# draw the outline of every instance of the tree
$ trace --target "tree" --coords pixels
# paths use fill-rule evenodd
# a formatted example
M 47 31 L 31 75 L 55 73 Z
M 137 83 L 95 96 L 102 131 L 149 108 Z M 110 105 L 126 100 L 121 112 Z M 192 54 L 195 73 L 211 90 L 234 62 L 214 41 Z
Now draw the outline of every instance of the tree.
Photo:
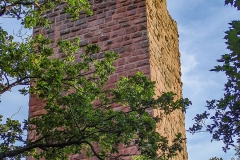
M 218 62 L 222 63 L 221 65 L 215 66 L 216 67 L 210 71 L 220 72 L 224 72 L 227 78 L 227 82 L 224 87 L 224 97 L 218 100 L 207 101 L 207 106 L 206 106 L 208 110 L 201 114 L 197 114 L 195 118 L 194 117 L 195 123 L 189 130 L 191 133 L 195 133 L 199 131 L 204 129 L 204 126 L 206 127 L 204 130 L 212 134 L 212 140 L 223 141 L 224 145 L 223 149 L 226 153 L 230 146 L 234 146 L 240 142 L 240 81 L 240 36 L 239 38 L 240 32 L 240 21 L 233 21 L 228 24 L 230 25 L 229 30 L 225 32 L 226 34 L 224 38 L 226 41 L 227 47 L 230 51 L 230 53 L 222 55 Z M 239 10 L 240 8 L 240 0 L 225 0 L 226 5 L 230 4 Z M 213 124 L 205 124 L 206 119 L 211 119 Z M 209 111 L 214 110 L 214 115 L 211 115 Z
M 50 46 L 51 41 L 40 34 L 36 36 L 27 38 L 22 42 L 15 42 L 14 37 L 0 28 L 0 94 L 3 94 L 16 86 L 21 86 L 20 93 L 24 95 L 31 94 L 35 94 L 44 101 L 45 105 L 44 109 L 46 113 L 40 116 L 28 119 L 21 123 L 17 120 L 7 118 L 5 123 L 0 124 L 0 135 L 1 139 L 0 150 L 0 158 L 19 159 L 25 156 L 32 156 L 38 159 L 42 157 L 49 160 L 60 159 L 66 159 L 71 154 L 86 152 L 87 156 L 95 156 L 99 159 L 113 158 L 117 159 L 122 156 L 130 156 L 119 154 L 119 144 L 123 144 L 127 146 L 134 144 L 141 154 L 141 156 L 150 159 L 166 159 L 175 156 L 181 149 L 181 144 L 184 139 L 181 134 L 177 134 L 172 145 L 168 146 L 168 140 L 156 132 L 156 124 L 160 119 L 157 117 L 152 117 L 147 111 L 148 108 L 155 108 L 162 109 L 167 115 L 176 109 L 184 110 L 191 103 L 186 99 L 180 99 L 174 102 L 174 94 L 172 92 L 166 93 L 154 100 L 154 83 L 142 74 L 138 73 L 134 76 L 128 78 L 124 77 L 116 84 L 116 88 L 110 89 L 103 88 L 107 82 L 108 78 L 114 71 L 113 62 L 119 56 L 112 52 L 105 52 L 103 59 L 99 60 L 95 56 L 101 49 L 96 45 L 87 45 L 85 52 L 81 56 L 80 62 L 76 62 L 74 54 L 79 50 L 79 37 L 72 40 L 58 40 L 58 46 L 65 57 L 61 59 L 49 58 L 54 54 L 53 50 Z M 84 11 L 91 16 L 92 13 L 89 2 L 85 0 L 70 0 L 66 1 L 58 0 L 44 0 L 40 2 L 36 0 L 15 0 L 11 1 L 1 1 L 0 6 L 0 16 L 4 16 L 16 18 L 22 21 L 22 25 L 27 28 L 31 28 L 37 26 L 49 26 L 50 22 L 43 16 L 45 12 L 51 10 L 57 5 L 65 3 L 65 12 L 71 15 L 74 20 L 77 20 L 79 11 Z M 36 139 L 26 139 L 24 136 L 24 131 L 36 135 Z M 118 111 L 111 108 L 115 104 L 120 105 L 128 111 Z M 161 154 L 156 154 L 159 149 Z M 0 119 L 2 122 L 2 115 Z

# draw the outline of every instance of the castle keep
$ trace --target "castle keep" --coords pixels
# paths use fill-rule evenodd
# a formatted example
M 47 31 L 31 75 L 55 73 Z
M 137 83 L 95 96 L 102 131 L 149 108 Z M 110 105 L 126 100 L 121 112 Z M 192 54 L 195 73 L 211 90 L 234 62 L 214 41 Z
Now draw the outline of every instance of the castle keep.
M 158 97 L 162 92 L 172 91 L 177 94 L 178 99 L 182 96 L 182 88 L 180 64 L 180 55 L 178 45 L 178 34 L 176 22 L 172 19 L 167 10 L 166 0 L 92 0 L 92 7 L 94 12 L 94 16 L 87 16 L 82 13 L 77 21 L 72 21 L 67 15 L 62 13 L 62 9 L 60 5 L 52 12 L 47 14 L 51 21 L 53 22 L 50 29 L 34 28 L 34 34 L 42 33 L 50 38 L 53 42 L 52 46 L 55 47 L 55 57 L 62 58 L 56 47 L 56 43 L 60 38 L 69 39 L 77 36 L 81 38 L 81 46 L 97 43 L 102 48 L 102 52 L 112 50 L 119 54 L 120 58 L 115 62 L 116 68 L 116 72 L 109 77 L 109 82 L 107 87 L 112 88 L 121 76 L 129 76 L 134 75 L 137 71 L 141 71 L 152 80 L 156 82 L 155 92 Z M 171 142 L 174 138 L 176 133 L 181 132 L 184 138 L 185 136 L 184 114 L 180 111 L 175 111 L 168 116 L 164 116 L 162 121 L 157 126 L 157 131 L 168 138 Z M 30 104 L 29 116 L 32 117 L 43 114 L 43 103 L 35 95 L 31 95 L 29 106 Z M 187 156 L 186 145 L 184 145 L 184 150 L 178 156 L 173 159 L 177 160 L 187 160 Z M 158 110 L 152 110 L 154 116 L 158 115 L 162 117 L 162 111 Z M 80 156 L 73 156 L 69 159 L 83 159 L 86 157 Z M 123 148 L 124 152 L 131 152 L 131 148 Z

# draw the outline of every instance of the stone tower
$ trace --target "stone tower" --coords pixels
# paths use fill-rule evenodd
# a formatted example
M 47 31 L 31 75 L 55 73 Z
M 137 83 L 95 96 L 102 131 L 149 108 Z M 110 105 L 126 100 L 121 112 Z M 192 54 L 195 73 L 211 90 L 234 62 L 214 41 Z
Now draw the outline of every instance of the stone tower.
M 116 62 L 116 71 L 109 79 L 108 88 L 113 87 L 121 76 L 130 76 L 134 74 L 138 71 L 144 72 L 151 80 L 156 82 L 156 86 L 155 91 L 157 96 L 164 92 L 171 91 L 176 92 L 179 99 L 182 95 L 182 88 L 180 64 L 180 55 L 178 45 L 178 34 L 176 22 L 172 19 L 167 10 L 166 4 L 166 0 L 93 0 L 92 5 L 94 12 L 94 16 L 88 17 L 82 13 L 77 21 L 71 21 L 67 15 L 62 13 L 62 6 L 58 6 L 53 12 L 46 14 L 52 22 L 51 29 L 34 28 L 34 34 L 42 33 L 53 41 L 52 47 L 56 47 L 56 41 L 61 38 L 68 39 L 77 36 L 81 38 L 81 45 L 84 46 L 89 43 L 93 44 L 96 43 L 102 48 L 102 51 L 113 50 L 121 56 Z M 180 111 L 176 111 L 168 116 L 164 116 L 163 120 L 157 125 L 157 131 L 172 141 L 176 133 L 181 132 L 184 138 L 185 134 L 184 114 Z M 43 113 L 43 103 L 35 95 L 31 95 L 30 102 L 29 117 L 37 116 Z M 185 143 L 184 150 L 173 160 L 188 160 Z M 153 116 L 159 115 L 162 116 L 162 112 L 158 110 L 153 110 Z M 61 58 L 56 48 L 55 57 Z M 85 158 L 73 157 L 69 159 L 83 159 Z M 125 149 L 127 153 L 131 149 Z

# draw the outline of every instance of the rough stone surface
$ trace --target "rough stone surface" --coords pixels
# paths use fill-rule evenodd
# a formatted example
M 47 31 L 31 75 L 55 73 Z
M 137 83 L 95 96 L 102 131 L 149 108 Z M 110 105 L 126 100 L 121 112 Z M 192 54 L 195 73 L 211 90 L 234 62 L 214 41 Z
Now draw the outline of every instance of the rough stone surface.
M 71 39 L 74 37 L 80 37 L 81 41 L 80 45 L 84 48 L 89 43 L 93 44 L 96 43 L 102 48 L 102 52 L 109 50 L 115 51 L 121 56 L 115 63 L 116 71 L 109 79 L 107 88 L 114 87 L 115 83 L 122 76 L 132 76 L 138 71 L 144 72 L 151 80 L 156 81 L 156 95 L 159 96 L 164 92 L 171 91 L 177 93 L 179 99 L 182 95 L 182 87 L 180 67 L 180 55 L 178 47 L 178 35 L 176 23 L 170 16 L 166 7 L 166 0 L 95 0 L 91 2 L 95 14 L 90 17 L 82 13 L 77 21 L 71 21 L 67 15 L 62 13 L 62 6 L 58 6 L 53 12 L 47 14 L 52 23 L 51 28 L 35 28 L 33 34 L 41 33 L 52 40 L 52 46 L 55 52 L 53 58 L 61 58 L 62 55 L 58 53 L 58 49 L 56 43 L 60 38 L 67 39 Z M 158 110 L 152 110 L 154 116 L 160 115 L 164 120 L 157 125 L 157 131 L 172 140 L 177 132 L 181 132 L 185 137 L 184 114 L 177 111 L 168 116 L 162 116 L 162 112 Z M 34 95 L 31 95 L 29 105 L 29 117 L 37 116 L 44 113 L 43 107 L 45 103 Z M 174 157 L 174 160 L 186 160 L 187 156 L 186 145 L 184 145 L 184 150 L 180 153 L 178 157 Z M 136 153 L 134 146 L 127 148 L 120 146 L 122 153 Z M 79 155 L 74 155 L 69 158 L 70 160 L 87 159 L 83 154 Z M 34 133 L 29 133 L 29 138 L 34 140 Z M 76 55 L 77 57 L 85 50 L 81 49 Z M 101 58 L 103 54 L 99 53 L 97 58 Z M 89 160 L 96 160 L 95 156 Z M 132 157 L 123 157 L 128 160 Z M 32 158 L 26 158 L 29 160 Z
M 177 98 L 181 98 L 182 94 L 181 70 L 180 67 L 180 57 L 178 39 L 178 34 L 177 25 L 175 21 L 171 17 L 168 12 L 166 8 L 166 1 L 162 0 L 146 0 L 147 23 L 147 27 L 149 42 L 150 64 L 150 76 L 151 80 L 155 81 L 156 85 L 155 92 L 157 96 L 164 92 L 172 91 L 177 94 Z M 185 130 L 185 118 L 184 114 L 180 111 L 176 111 L 172 113 L 168 116 L 162 116 L 162 112 L 158 110 L 154 110 L 152 115 L 163 117 L 162 121 L 157 125 L 157 131 L 167 137 L 171 142 L 174 138 L 176 133 L 180 132 L 184 138 L 186 137 Z M 180 153 L 178 157 L 174 157 L 174 160 L 184 160 L 188 159 L 186 148 L 186 144 L 184 144 L 184 150 Z

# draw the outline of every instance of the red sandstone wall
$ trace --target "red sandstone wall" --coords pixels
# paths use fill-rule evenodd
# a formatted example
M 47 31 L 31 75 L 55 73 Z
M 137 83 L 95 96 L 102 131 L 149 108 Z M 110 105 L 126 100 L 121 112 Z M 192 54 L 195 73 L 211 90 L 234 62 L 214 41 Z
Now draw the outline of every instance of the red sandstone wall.
M 116 71 L 109 79 L 108 87 L 113 87 L 121 76 L 130 76 L 136 73 L 136 71 L 140 71 L 149 76 L 150 71 L 149 60 L 148 40 L 146 26 L 146 6 L 144 0 L 95 0 L 92 5 L 94 12 L 94 16 L 88 17 L 84 14 L 80 14 L 79 20 L 75 21 L 71 21 L 67 15 L 61 12 L 62 6 L 57 7 L 54 12 L 47 13 L 47 15 L 53 23 L 50 29 L 36 28 L 34 30 L 34 35 L 40 33 L 41 33 L 48 37 L 53 41 L 52 46 L 55 51 L 54 57 L 61 58 L 62 55 L 59 54 L 56 45 L 57 40 L 61 38 L 66 39 L 70 39 L 77 36 L 81 38 L 81 46 L 83 47 L 89 43 L 97 43 L 102 48 L 102 52 L 109 50 L 113 50 L 121 56 L 115 63 L 116 67 Z M 34 95 L 31 94 L 29 106 L 30 104 L 29 116 L 32 117 L 39 115 L 43 113 L 43 102 Z M 133 154 L 137 152 L 134 146 L 127 148 L 123 148 L 120 153 L 125 154 Z M 83 154 L 70 157 L 70 159 L 82 159 L 86 158 Z M 28 136 L 34 139 L 34 132 Z M 76 56 L 79 56 L 83 50 L 80 50 Z M 104 53 L 98 53 L 99 59 Z M 125 157 L 125 159 L 130 159 L 130 157 Z M 96 159 L 95 157 L 90 159 Z
M 166 9 L 166 4 L 165 0 L 95 0 L 91 3 L 95 14 L 89 18 L 84 14 L 80 15 L 79 20 L 75 21 L 71 21 L 67 15 L 62 13 L 62 6 L 58 6 L 55 11 L 46 14 L 53 23 L 49 29 L 37 28 L 34 29 L 34 35 L 41 33 L 48 37 L 53 41 L 52 46 L 55 52 L 54 57 L 61 58 L 62 55 L 58 53 L 58 49 L 56 45 L 57 40 L 61 38 L 66 39 L 70 39 L 77 36 L 81 38 L 81 46 L 83 47 L 89 43 L 97 43 L 102 49 L 102 51 L 112 50 L 119 54 L 120 58 L 115 63 L 116 67 L 116 71 L 109 79 L 108 87 L 113 87 L 121 76 L 130 76 L 134 74 L 138 71 L 144 72 L 150 78 L 156 82 L 156 92 L 158 96 L 164 91 L 175 91 L 181 97 L 180 67 L 178 45 L 178 37 L 176 23 L 170 17 Z M 163 122 L 158 125 L 158 131 L 168 137 L 172 137 L 176 131 L 181 131 L 185 136 L 184 119 L 184 114 L 177 112 L 172 115 L 165 118 Z M 30 105 L 29 114 L 30 117 L 38 116 L 44 112 L 43 109 L 44 103 L 34 95 L 31 95 L 29 105 Z M 121 149 L 121 153 L 135 153 L 136 149 L 133 147 Z M 69 158 L 74 160 L 87 158 L 83 155 L 75 155 Z M 178 159 L 184 160 L 187 159 L 186 147 L 184 151 Z M 82 48 L 75 56 L 79 56 L 83 50 Z M 154 115 L 158 115 L 160 111 L 154 111 Z M 30 134 L 29 137 L 34 139 L 34 134 Z M 98 53 L 99 59 L 104 54 Z M 129 156 L 124 159 L 131 159 Z M 176 128 L 172 125 L 175 123 Z M 96 158 L 91 159 L 95 160 Z
M 83 47 L 89 43 L 97 43 L 102 49 L 102 51 L 112 50 L 119 54 L 120 58 L 115 63 L 116 67 L 116 71 L 109 79 L 109 87 L 113 86 L 118 79 L 122 76 L 130 76 L 134 74 L 138 71 L 144 72 L 148 76 L 150 72 L 149 59 L 148 40 L 146 26 L 146 8 L 144 0 L 96 0 L 93 4 L 94 15 L 87 18 L 85 14 L 81 14 L 78 20 L 74 22 L 69 19 L 67 15 L 61 13 L 61 6 L 57 7 L 54 12 L 46 14 L 53 23 L 50 29 L 46 29 L 38 28 L 34 29 L 34 34 L 42 33 L 51 39 L 53 43 L 52 45 L 55 51 L 54 57 L 61 58 L 62 55 L 58 54 L 56 44 L 57 40 L 61 38 L 70 39 L 77 36 L 81 38 L 81 46 Z M 30 109 L 29 116 L 32 117 L 41 114 L 40 110 L 42 109 L 41 101 L 37 99 L 34 95 L 31 95 L 30 102 Z M 77 56 L 81 55 L 82 50 L 76 55 Z M 99 58 L 104 54 L 99 53 Z

